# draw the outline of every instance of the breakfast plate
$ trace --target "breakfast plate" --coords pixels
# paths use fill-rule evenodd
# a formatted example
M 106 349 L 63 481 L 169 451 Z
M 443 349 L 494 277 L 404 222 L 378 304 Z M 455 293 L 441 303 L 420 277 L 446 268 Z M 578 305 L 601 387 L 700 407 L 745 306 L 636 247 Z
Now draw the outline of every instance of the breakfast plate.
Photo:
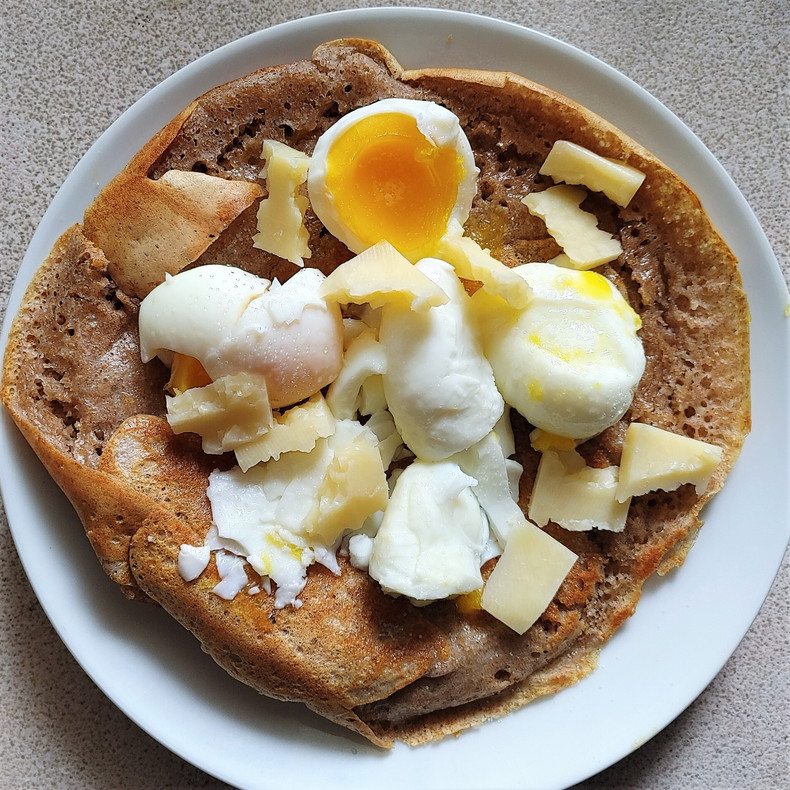
M 700 141 L 671 113 L 642 89 L 599 61 L 563 43 L 515 25 L 461 13 L 413 9 L 374 9 L 328 14 L 283 24 L 240 39 L 204 57 L 164 81 L 127 111 L 99 139 L 66 180 L 34 235 L 9 301 L 2 344 L 25 287 L 59 234 L 77 220 L 100 189 L 174 113 L 207 89 L 266 65 L 308 57 L 317 44 L 338 37 L 356 36 L 380 40 L 405 67 L 462 66 L 515 71 L 583 103 L 637 139 L 683 177 L 696 192 L 739 259 L 752 313 L 753 430 L 725 487 L 705 513 L 706 525 L 683 568 L 648 584 L 637 612 L 602 651 L 598 670 L 576 686 L 456 738 L 416 749 L 400 746 L 386 753 L 297 706 L 265 699 L 230 678 L 199 650 L 196 642 L 161 611 L 125 601 L 98 566 L 78 519 L 5 413 L 0 428 L 3 497 L 18 552 L 42 606 L 68 648 L 99 687 L 135 722 L 183 759 L 240 788 L 291 786 L 413 788 L 562 788 L 602 770 L 657 733 L 701 692 L 736 648 L 766 596 L 788 540 L 788 340 L 786 287 L 764 235 L 740 192 Z

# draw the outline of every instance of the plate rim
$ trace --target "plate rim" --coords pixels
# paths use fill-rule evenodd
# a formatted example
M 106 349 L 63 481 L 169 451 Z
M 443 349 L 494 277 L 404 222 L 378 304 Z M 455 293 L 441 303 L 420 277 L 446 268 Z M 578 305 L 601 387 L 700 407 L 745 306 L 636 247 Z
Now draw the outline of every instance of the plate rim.
M 244 46 L 278 36 L 286 38 L 290 35 L 295 35 L 306 25 L 354 24 L 384 16 L 399 17 L 413 22 L 415 15 L 421 15 L 424 19 L 431 18 L 477 25 L 482 24 L 515 33 L 528 39 L 546 41 L 566 52 L 573 52 L 577 56 L 601 69 L 605 73 L 616 74 L 619 80 L 625 81 L 637 94 L 641 91 L 651 101 L 657 104 L 676 121 L 689 145 L 695 150 L 699 151 L 701 147 L 712 160 L 719 177 L 727 181 L 729 177 L 721 166 L 712 156 L 694 134 L 672 113 L 653 97 L 631 80 L 596 58 L 571 45 L 544 33 L 491 17 L 462 12 L 435 9 L 400 7 L 388 8 L 349 9 L 311 16 L 286 22 L 251 33 L 202 56 L 160 83 L 126 110 L 94 143 L 71 172 L 56 195 L 42 218 L 30 244 L 10 294 L 3 325 L 2 344 L 4 348 L 11 320 L 17 312 L 23 291 L 32 276 L 33 271 L 43 259 L 37 250 L 51 226 L 66 220 L 67 215 L 59 216 L 57 207 L 59 198 L 66 193 L 70 184 L 84 176 L 83 170 L 92 165 L 92 157 L 96 156 L 97 148 L 108 135 L 115 134 L 127 121 L 130 114 L 146 107 L 146 103 L 155 104 L 163 95 L 167 94 L 185 71 L 191 69 L 196 70 L 210 67 L 215 59 L 220 60 L 236 47 Z M 73 635 L 60 633 L 64 626 L 58 627 L 59 617 L 48 610 L 52 607 L 44 606 L 36 581 L 36 572 L 24 550 L 20 552 L 20 541 L 14 524 L 19 517 L 16 503 L 12 503 L 6 492 L 11 489 L 8 483 L 0 479 L 0 492 L 3 496 L 11 532 L 21 560 L 36 594 L 44 607 L 45 611 L 71 653 L 108 697 L 143 729 L 180 756 L 210 774 L 217 776 L 216 767 L 203 764 L 194 754 L 187 755 L 172 746 L 165 734 L 161 737 L 130 713 L 105 687 L 89 669 L 90 662 L 81 660 L 82 651 L 73 649 Z M 773 258 L 775 266 L 767 271 L 760 272 L 764 277 L 767 273 L 772 286 L 780 283 L 786 294 L 787 287 L 765 236 L 738 189 L 730 179 L 730 183 L 741 202 L 740 210 L 751 216 L 753 223 L 758 229 L 757 238 L 763 246 L 761 253 L 762 257 Z M 25 450 L 19 444 L 21 437 L 14 437 L 12 432 L 16 430 L 7 414 L 4 414 L 0 427 L 0 446 L 4 455 L 7 449 L 13 454 L 24 454 Z M 580 781 L 607 767 L 628 752 L 626 751 L 613 759 L 605 756 L 599 765 L 578 774 L 574 781 Z M 655 730 L 654 735 L 694 700 L 695 696 L 685 701 L 676 712 Z M 781 562 L 783 552 L 779 552 L 774 571 L 769 581 L 765 586 L 764 600 Z M 749 626 L 733 641 L 732 650 L 736 648 Z M 786 535 L 784 541 L 786 546 L 790 531 L 787 517 L 784 521 Z M 719 670 L 731 655 L 731 651 L 721 659 Z M 715 673 L 698 689 L 697 694 L 713 679 Z M 740 466 L 736 465 L 733 475 L 739 475 Z M 786 349 L 788 333 L 785 332 L 784 342 Z M 752 441 L 750 436 L 745 444 L 745 449 Z M 784 383 L 784 390 L 787 391 L 787 374 Z M 706 534 L 704 529 L 699 540 L 703 540 Z M 433 752 L 435 747 L 421 747 Z M 785 515 L 789 506 L 785 500 Z M 171 117 L 172 113 L 168 113 L 165 123 Z M 785 436 L 788 433 L 785 419 Z M 246 787 L 255 785 L 239 784 Z M 163 124 L 158 124 L 154 132 Z M 45 255 L 48 250 L 51 245 L 47 245 Z M 759 606 L 752 617 L 756 616 Z M 510 714 L 509 719 L 517 714 Z M 30 269 L 34 262 L 36 267 Z M 95 178 L 94 183 L 100 180 Z M 692 551 L 691 558 L 695 556 Z

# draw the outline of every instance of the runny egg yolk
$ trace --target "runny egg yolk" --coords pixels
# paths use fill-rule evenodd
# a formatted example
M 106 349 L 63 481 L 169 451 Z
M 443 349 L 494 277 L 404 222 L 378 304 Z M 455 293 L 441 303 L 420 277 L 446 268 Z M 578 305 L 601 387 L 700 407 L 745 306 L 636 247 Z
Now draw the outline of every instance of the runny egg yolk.
M 174 352 L 170 379 L 166 387 L 170 392 L 179 393 L 195 387 L 202 387 L 210 384 L 212 380 L 199 361 L 194 357 Z
M 406 257 L 414 261 L 433 248 L 445 232 L 458 196 L 458 187 L 465 175 L 464 163 L 455 148 L 436 146 L 422 134 L 414 117 L 400 113 L 380 113 L 363 118 L 345 131 L 332 145 L 327 156 L 326 184 L 333 197 L 334 207 L 342 223 L 368 247 L 385 238 Z

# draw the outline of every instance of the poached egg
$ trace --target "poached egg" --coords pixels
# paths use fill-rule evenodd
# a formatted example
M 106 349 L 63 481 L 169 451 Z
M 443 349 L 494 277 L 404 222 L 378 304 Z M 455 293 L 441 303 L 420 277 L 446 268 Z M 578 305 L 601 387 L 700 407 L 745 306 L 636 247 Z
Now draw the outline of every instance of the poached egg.
M 334 380 L 341 369 L 343 358 L 343 327 L 339 306 L 328 303 L 317 294 L 325 278 L 319 270 L 304 268 L 282 284 L 266 280 L 236 268 L 219 265 L 205 265 L 169 276 L 142 301 L 139 314 L 141 354 L 144 363 L 158 356 L 166 364 L 172 364 L 173 351 L 197 359 L 212 379 L 240 372 L 259 374 L 265 378 L 270 403 L 273 408 L 288 406 L 309 397 Z
M 382 310 L 379 340 L 384 349 L 386 364 L 383 380 L 386 402 L 405 444 L 422 460 L 437 461 L 466 449 L 489 433 L 503 414 L 504 402 L 497 388 L 491 366 L 485 358 L 475 331 L 467 294 L 450 265 L 438 259 L 426 257 L 415 267 L 443 289 L 449 298 L 448 302 L 418 313 L 395 304 L 386 304 Z
M 480 291 L 472 299 L 483 336 L 486 356 L 492 366 L 498 387 L 506 402 L 515 408 L 533 425 L 553 434 L 578 440 L 590 438 L 617 422 L 629 406 L 645 367 L 645 354 L 637 332 L 641 325 L 639 317 L 611 282 L 596 272 L 571 270 L 548 263 L 529 263 L 513 269 L 529 283 L 533 295 L 528 305 L 521 311 L 505 310 Z

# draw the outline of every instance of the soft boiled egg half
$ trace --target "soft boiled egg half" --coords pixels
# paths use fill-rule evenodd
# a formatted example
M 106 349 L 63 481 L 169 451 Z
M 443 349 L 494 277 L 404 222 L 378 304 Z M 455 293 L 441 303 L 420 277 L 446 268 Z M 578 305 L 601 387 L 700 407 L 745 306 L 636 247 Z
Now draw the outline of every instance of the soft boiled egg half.
M 313 153 L 308 176 L 308 191 L 313 210 L 328 230 L 356 254 L 385 239 L 413 263 L 435 252 L 438 243 L 451 227 L 462 227 L 468 217 L 476 189 L 477 169 L 471 147 L 454 113 L 432 102 L 392 98 L 382 100 L 351 112 L 338 121 L 319 138 Z
M 284 283 L 270 281 L 233 267 L 210 264 L 169 276 L 144 299 L 140 306 L 139 325 L 142 360 L 146 362 L 157 356 L 166 364 L 171 365 L 174 352 L 198 360 L 211 379 L 242 372 L 257 374 L 265 378 L 270 403 L 273 408 L 288 406 L 312 395 L 335 379 L 343 365 L 343 326 L 339 307 L 317 295 L 325 276 L 317 269 L 302 269 Z

